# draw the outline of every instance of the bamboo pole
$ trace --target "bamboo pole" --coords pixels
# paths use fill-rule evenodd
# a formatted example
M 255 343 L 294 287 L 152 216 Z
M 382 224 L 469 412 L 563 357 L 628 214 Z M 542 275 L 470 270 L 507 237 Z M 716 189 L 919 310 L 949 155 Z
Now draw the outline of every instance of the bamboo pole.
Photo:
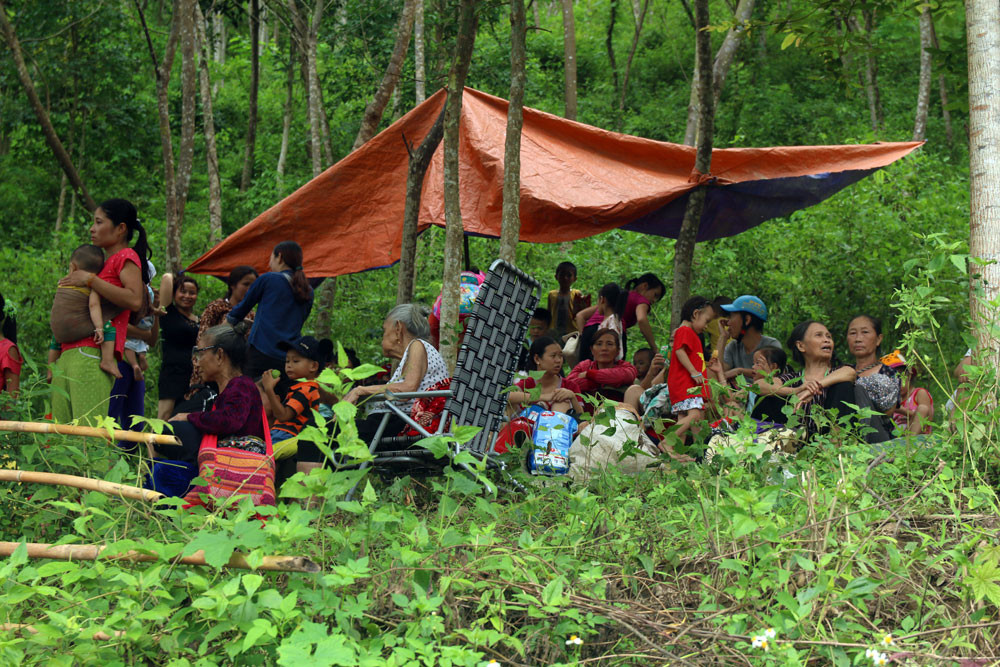
M 317 563 L 303 556 L 264 556 L 261 564 L 255 568 L 250 565 L 243 554 L 235 553 L 230 557 L 227 567 L 252 570 L 316 573 L 321 569 Z M 55 545 L 44 543 L 26 543 L 28 558 L 44 558 L 60 560 L 97 560 L 106 547 L 98 545 L 76 544 Z M 143 553 L 132 550 L 108 556 L 107 560 L 124 560 L 132 562 L 152 562 L 161 560 L 158 555 Z M 191 565 L 207 565 L 202 549 L 189 556 L 179 556 L 169 560 L 173 563 Z M 0 542 L 0 557 L 10 557 L 21 543 L 15 542 Z
M 66 435 L 72 435 L 101 438 L 107 440 L 118 440 L 151 444 L 181 445 L 180 440 L 174 435 L 162 435 L 124 430 L 50 423 L 44 422 L 0 421 L 0 431 Z
M 9 623 L 0 623 L 0 631 L 25 632 L 36 634 L 39 632 L 34 626 L 29 624 Z M 102 631 L 95 631 L 86 637 L 98 641 L 110 641 L 113 637 Z M 115 639 L 126 635 L 126 631 L 118 630 L 113 633 Z M 85 629 L 80 629 L 81 633 L 88 631 Z
M 34 471 L 0 469 L 0 481 L 31 483 L 66 486 L 103 493 L 109 495 L 118 496 L 130 499 L 154 502 L 164 497 L 161 493 L 151 490 L 101 480 L 78 476 Z

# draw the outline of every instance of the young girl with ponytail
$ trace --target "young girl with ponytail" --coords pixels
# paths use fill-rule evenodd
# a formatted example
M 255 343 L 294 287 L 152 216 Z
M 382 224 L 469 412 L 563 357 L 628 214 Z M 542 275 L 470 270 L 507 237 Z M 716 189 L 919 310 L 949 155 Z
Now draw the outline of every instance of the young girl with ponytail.
M 270 271 L 260 276 L 253 282 L 242 301 L 231 310 L 227 317 L 229 324 L 237 325 L 256 305 L 257 309 L 249 337 L 249 347 L 244 370 L 247 375 L 256 381 L 264 371 L 275 369 L 283 371 L 285 364 L 285 352 L 277 346 L 283 341 L 296 340 L 301 336 L 301 329 L 311 310 L 313 302 L 313 291 L 308 282 L 302 265 L 303 255 L 301 247 L 295 241 L 283 241 L 275 247 L 269 262 Z
M 102 270 L 97 274 L 81 270 L 73 271 L 59 281 L 59 286 L 89 287 L 107 301 L 124 310 L 110 321 L 115 329 L 115 357 L 121 361 L 130 315 L 144 309 L 146 298 L 145 284 L 149 281 L 147 261 L 150 255 L 145 231 L 138 219 L 135 206 L 125 199 L 111 199 L 101 203 L 94 213 L 94 222 L 90 229 L 91 242 L 104 250 L 107 256 Z M 100 368 L 100 353 L 91 335 L 80 340 L 63 344 L 49 355 L 55 369 L 53 380 L 52 411 L 55 421 L 60 422 L 83 418 L 95 419 L 107 413 L 113 378 Z M 135 236 L 135 247 L 128 246 Z
M 649 348 L 653 350 L 658 349 L 648 316 L 653 305 L 663 297 L 666 287 L 654 273 L 646 273 L 628 281 L 616 296 L 613 302 L 614 311 L 619 317 L 622 325 L 621 336 L 621 352 L 626 358 L 628 353 L 627 330 L 637 324 Z M 602 323 L 604 318 L 598 306 L 593 306 L 580 312 L 576 316 L 577 324 L 581 331 Z M 584 334 L 580 336 L 581 360 L 590 358 L 585 346 Z M 591 332 L 596 332 L 598 327 L 594 327 Z

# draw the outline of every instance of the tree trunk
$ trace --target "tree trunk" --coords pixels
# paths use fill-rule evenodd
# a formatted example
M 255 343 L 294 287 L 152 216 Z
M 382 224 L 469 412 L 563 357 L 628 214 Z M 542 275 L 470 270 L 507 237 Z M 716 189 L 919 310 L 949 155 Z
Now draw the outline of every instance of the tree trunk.
M 464 228 L 461 215 L 459 185 L 459 144 L 460 122 L 464 86 L 470 63 L 476 34 L 476 0 L 460 0 L 459 23 L 452 66 L 448 78 L 448 94 L 445 104 L 444 131 L 444 203 L 446 222 L 446 232 L 443 265 L 442 296 L 440 330 L 440 351 L 450 371 L 454 369 L 457 357 L 457 341 L 454 333 L 458 324 L 460 288 L 460 275 L 462 267 Z
M 226 62 L 226 49 L 227 43 L 225 18 L 221 11 L 212 12 L 213 40 L 214 44 L 213 49 L 213 60 L 221 66 Z M 212 84 L 212 91 L 213 97 L 217 95 L 224 82 L 223 77 L 219 76 Z
M 7 10 L 2 0 L 0 0 L 0 29 L 12 54 L 19 79 L 42 130 L 46 141 L 73 187 L 79 192 L 89 210 L 93 211 L 98 207 L 89 193 L 60 140 L 38 96 L 25 64 L 19 40 L 7 17 Z
M 531 0 L 531 5 L 533 12 L 534 27 L 537 29 L 540 27 L 540 19 L 539 8 L 538 8 L 540 0 Z
M 428 133 L 414 152 L 408 143 L 409 157 L 401 248 L 401 255 L 398 272 L 397 291 L 397 304 L 404 304 L 413 301 L 415 286 L 416 260 L 420 205 L 423 182 L 432 157 L 443 137 L 444 106 Z
M 424 0 L 415 0 L 414 13 L 414 55 L 415 77 L 415 103 L 418 105 L 426 100 L 426 73 L 424 29 L 425 25 L 424 16 Z
M 511 80 L 506 129 L 504 165 L 502 223 L 499 251 L 499 258 L 516 265 L 516 252 L 520 228 L 519 208 L 520 204 L 520 172 L 521 168 L 520 149 L 523 124 L 523 106 L 525 86 L 526 34 L 527 29 L 524 0 L 510 0 L 511 42 Z
M 728 32 L 716 55 L 711 69 L 714 106 L 718 106 L 725 80 L 746 33 L 746 24 L 750 20 L 756 0 L 740 0 L 734 13 L 734 25 Z M 697 125 L 700 114 L 698 99 L 700 87 L 698 78 L 700 66 L 696 60 L 688 107 L 684 141 L 685 145 L 694 146 L 698 130 Z
M 918 94 L 915 117 L 915 122 L 912 141 L 923 141 L 925 137 L 931 88 L 932 74 L 932 62 L 931 17 L 929 5 L 925 5 L 919 19 L 920 47 L 920 68 Z
M 393 51 L 379 86 L 372 100 L 366 107 L 358 134 L 352 147 L 352 151 L 357 149 L 375 135 L 387 104 L 396 88 L 400 75 L 402 64 L 408 49 L 413 23 L 414 7 L 418 0 L 404 0 L 403 8 L 396 27 L 396 37 Z
M 864 82 L 869 109 L 871 126 L 876 135 L 880 134 L 884 125 L 877 76 L 877 62 L 870 37 L 874 27 L 874 15 L 873 11 L 864 10 L 863 14 L 865 21 L 865 57 Z M 855 15 L 851 15 L 848 20 L 849 27 L 856 33 L 860 33 L 861 29 Z
M 156 79 L 156 91 L 162 158 L 164 169 L 165 215 L 168 234 L 167 253 L 168 271 L 173 271 L 177 268 L 171 264 L 169 233 L 177 228 L 178 213 L 176 179 L 169 106 L 168 87 L 177 46 L 181 11 L 180 10 L 181 0 L 175 0 L 173 16 L 162 62 L 158 64 L 146 22 L 140 6 L 136 1 L 136 6 L 142 23 Z M 180 245 L 178 233 L 176 248 Z
M 938 78 L 940 99 L 942 110 L 942 117 L 945 125 L 946 139 L 949 147 L 953 146 L 954 141 L 946 82 L 945 76 L 942 72 Z M 930 24 L 931 30 L 932 47 L 936 50 L 940 48 L 938 42 L 934 26 L 933 19 Z
M 705 29 L 709 24 L 708 0 L 696 0 L 695 5 L 697 58 L 699 64 L 698 89 L 698 101 L 699 115 L 697 123 L 698 129 L 695 169 L 696 175 L 707 175 L 710 170 L 714 124 L 714 100 L 712 78 L 710 34 Z M 706 196 L 706 185 L 700 185 L 690 193 L 681 227 L 675 247 L 673 276 L 671 331 L 679 324 L 681 308 L 690 294 L 693 255 Z
M 318 176 L 323 170 L 322 162 L 324 154 L 323 145 L 324 141 L 322 128 L 323 116 L 321 112 L 322 104 L 318 77 L 317 60 L 318 27 L 321 20 L 324 8 L 324 0 L 317 0 L 310 20 L 303 16 L 297 7 L 297 0 L 286 0 L 298 41 L 302 50 L 305 85 L 307 96 L 307 107 L 310 129 L 310 151 L 313 177 Z
M 979 277 L 972 279 L 970 304 L 973 323 L 983 360 L 992 367 L 998 365 L 998 342 L 994 334 L 996 309 L 988 304 L 1000 294 L 1000 266 L 994 261 L 1000 254 L 1000 134 L 1000 4 L 994 0 L 966 0 L 966 17 L 968 48 L 970 192 L 970 256 L 987 261 L 984 265 L 975 267 Z
M 287 68 L 286 91 L 286 96 L 284 108 L 281 145 L 276 169 L 279 187 L 283 186 L 283 180 L 287 158 L 290 135 L 294 89 L 294 77 L 296 54 L 295 41 L 293 37 L 289 35 L 289 60 Z
M 620 94 L 620 85 L 617 65 L 613 42 L 615 25 L 617 16 L 618 0 L 610 0 L 609 5 L 609 19 L 605 42 L 612 78 L 613 88 L 616 94 Z
M 194 9 L 195 0 L 181 0 L 177 5 L 179 15 L 175 20 L 180 22 L 179 33 L 182 60 L 181 75 L 182 116 L 181 121 L 181 136 L 178 150 L 175 180 L 175 189 L 176 215 L 172 224 L 168 224 L 167 235 L 166 263 L 169 271 L 178 272 L 182 267 L 181 233 L 189 188 L 193 162 L 196 107 L 196 71 L 194 55 L 195 48 Z
M 577 81 L 576 48 L 574 10 L 574 0 L 562 0 L 562 8 L 564 35 L 564 89 L 565 111 L 564 115 L 567 119 L 576 120 L 577 114 Z
M 200 5 L 196 2 L 194 6 L 196 13 L 196 35 L 198 42 L 200 64 L 199 68 L 200 94 L 202 103 L 203 129 L 206 147 L 206 162 L 209 187 L 209 216 L 210 234 L 209 239 L 212 246 L 222 239 L 222 213 L 221 190 L 215 132 L 213 105 L 209 72 L 209 45 L 204 27 L 205 21 Z
M 641 7 L 638 10 L 633 12 L 635 25 L 631 47 L 627 58 L 622 87 L 620 92 L 618 108 L 618 131 L 621 132 L 623 127 L 625 103 L 630 76 L 630 71 L 640 38 L 642 29 L 649 5 L 649 0 L 643 0 Z
M 316 43 L 311 35 L 308 35 L 306 45 L 307 71 L 309 92 L 308 111 L 310 126 L 310 137 L 312 164 L 312 173 L 314 177 L 319 175 L 323 169 L 323 157 L 320 106 L 318 91 L 318 78 L 316 48 Z
M 253 178 L 255 155 L 256 131 L 257 127 L 260 60 L 260 11 L 259 0 L 250 0 L 250 35 L 251 39 L 250 62 L 250 89 L 248 95 L 248 121 L 244 156 L 240 187 L 240 192 L 246 192 L 249 187 Z
M 66 197 L 68 189 L 68 179 L 64 171 L 62 174 L 60 186 L 60 191 L 57 208 L 57 215 L 55 223 L 54 232 L 56 235 L 60 232 L 64 218 L 65 211 Z

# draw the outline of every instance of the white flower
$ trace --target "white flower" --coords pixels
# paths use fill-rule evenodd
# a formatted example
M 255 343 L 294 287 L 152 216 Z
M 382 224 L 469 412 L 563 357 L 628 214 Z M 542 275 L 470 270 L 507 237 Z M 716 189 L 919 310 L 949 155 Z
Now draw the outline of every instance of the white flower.
M 576 635 L 572 635 L 565 643 L 567 645 L 583 645 L 583 640 Z
M 486 665 L 486 667 L 500 667 L 500 663 L 494 659 L 491 659 Z
M 869 649 L 870 653 L 866 652 L 866 655 L 871 658 L 872 662 L 875 667 L 880 667 L 884 666 L 888 664 L 888 658 L 886 654 L 880 652 L 876 649 Z
M 887 633 L 882 636 L 880 643 L 881 646 L 886 647 L 892 647 L 896 645 L 895 640 L 891 634 Z
M 776 637 L 776 632 L 774 628 L 767 628 L 763 633 L 752 637 L 752 646 L 755 648 L 760 648 L 765 651 L 769 651 L 770 645 L 770 640 L 775 639 Z

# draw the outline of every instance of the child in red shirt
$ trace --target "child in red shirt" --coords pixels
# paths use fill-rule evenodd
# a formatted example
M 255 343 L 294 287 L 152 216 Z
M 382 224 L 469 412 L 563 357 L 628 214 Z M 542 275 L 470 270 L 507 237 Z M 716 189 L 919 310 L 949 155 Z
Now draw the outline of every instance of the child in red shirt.
M 698 429 L 694 425 L 704 418 L 705 404 L 710 397 L 710 391 L 706 381 L 706 367 L 702 343 L 699 337 L 714 315 L 710 300 L 694 295 L 683 306 L 681 312 L 682 321 L 675 333 L 667 379 L 672 412 L 678 417 L 676 435 L 682 439 L 688 430 L 696 433 Z

